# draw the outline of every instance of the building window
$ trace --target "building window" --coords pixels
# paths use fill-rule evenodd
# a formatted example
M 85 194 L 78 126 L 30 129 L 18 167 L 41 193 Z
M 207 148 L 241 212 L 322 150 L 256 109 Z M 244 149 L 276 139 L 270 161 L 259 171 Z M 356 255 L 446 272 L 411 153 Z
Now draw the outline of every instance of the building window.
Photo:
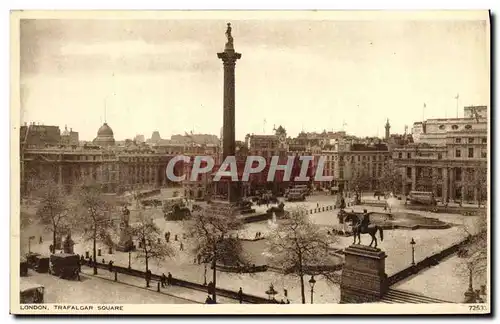
M 410 178 L 412 177 L 412 169 L 409 167 L 407 167 L 406 172 L 407 177 Z
M 473 128 L 472 127 L 471 125 L 467 125 L 466 124 L 465 129 L 469 130 Z
M 455 130 L 457 130 L 459 128 L 458 125 L 452 125 L 452 129 Z
M 460 168 L 455 168 L 455 177 L 456 181 L 462 181 L 462 169 Z
M 445 128 L 445 126 L 444 125 L 440 125 L 439 128 L 440 130 L 444 130 Z
M 402 159 L 402 154 L 400 151 L 398 154 L 398 158 L 401 159 Z
M 438 153 L 438 158 L 439 160 L 442 159 L 442 154 L 440 153 Z
M 461 150 L 460 149 L 456 149 L 455 156 L 458 158 L 462 157 L 461 156 Z
M 460 138 L 456 138 L 455 141 L 455 143 L 461 143 L 461 139 Z
M 411 157 L 411 153 L 407 153 L 407 158 L 410 159 Z
M 481 141 L 483 143 L 481 144 L 486 144 L 487 142 L 487 138 L 485 137 L 483 137 Z
M 376 161 L 376 156 L 373 156 L 372 159 L 372 161 Z
M 468 142 L 469 144 L 473 144 L 474 142 L 474 138 L 468 138 Z
M 473 158 L 474 156 L 474 148 L 468 148 L 468 156 L 469 158 Z
M 482 151 L 481 154 L 481 158 L 486 158 L 487 156 L 487 152 L 486 151 Z

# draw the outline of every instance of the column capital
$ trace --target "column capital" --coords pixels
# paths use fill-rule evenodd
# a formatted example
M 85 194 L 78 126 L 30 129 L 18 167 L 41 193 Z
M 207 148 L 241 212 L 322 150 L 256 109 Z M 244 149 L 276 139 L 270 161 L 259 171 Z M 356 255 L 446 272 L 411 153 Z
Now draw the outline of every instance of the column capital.
M 225 66 L 226 65 L 234 65 L 238 59 L 240 59 L 242 55 L 240 54 L 242 53 L 238 53 L 233 50 L 227 50 L 227 49 L 223 52 L 217 53 L 218 58 L 222 60 Z

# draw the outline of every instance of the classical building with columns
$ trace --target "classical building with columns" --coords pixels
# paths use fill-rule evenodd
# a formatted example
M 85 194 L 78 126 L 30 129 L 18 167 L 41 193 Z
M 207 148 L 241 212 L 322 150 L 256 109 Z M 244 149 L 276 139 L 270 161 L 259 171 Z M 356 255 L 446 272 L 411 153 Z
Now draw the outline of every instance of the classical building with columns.
M 407 195 L 411 190 L 424 191 L 432 191 L 438 200 L 445 202 L 449 201 L 464 202 L 477 202 L 479 197 L 478 179 L 482 179 L 486 173 L 488 160 L 488 142 L 487 107 L 483 106 L 464 107 L 464 118 L 431 119 L 415 123 L 413 129 L 413 138 L 415 142 L 411 144 L 394 148 L 392 152 L 393 161 L 402 174 L 402 182 L 403 192 Z M 485 199 L 483 193 L 480 198 Z

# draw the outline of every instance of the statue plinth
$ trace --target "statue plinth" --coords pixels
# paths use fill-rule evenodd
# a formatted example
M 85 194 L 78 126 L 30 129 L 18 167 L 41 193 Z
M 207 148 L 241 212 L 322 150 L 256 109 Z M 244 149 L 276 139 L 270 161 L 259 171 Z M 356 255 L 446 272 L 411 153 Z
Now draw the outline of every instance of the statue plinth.
M 352 245 L 344 250 L 345 262 L 342 273 L 341 280 L 341 303 L 358 303 L 373 302 L 379 300 L 386 292 L 388 288 L 387 276 L 385 272 L 385 259 L 387 256 L 381 249 L 360 245 Z
M 122 252 L 127 252 L 135 250 L 135 247 L 133 242 L 130 228 L 129 223 L 130 216 L 130 212 L 127 207 L 124 207 L 124 208 L 122 212 L 122 217 L 120 227 L 121 232 L 120 233 L 120 239 L 118 244 L 117 245 L 116 250 Z

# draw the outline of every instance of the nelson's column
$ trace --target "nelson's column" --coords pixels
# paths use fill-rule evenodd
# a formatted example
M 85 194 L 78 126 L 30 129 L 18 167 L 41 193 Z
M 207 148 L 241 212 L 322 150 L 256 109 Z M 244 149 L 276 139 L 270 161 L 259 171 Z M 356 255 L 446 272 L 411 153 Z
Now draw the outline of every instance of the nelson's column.
M 236 53 L 234 49 L 233 38 L 231 34 L 231 26 L 228 22 L 226 34 L 227 40 L 224 52 L 218 53 L 218 57 L 223 61 L 224 71 L 223 102 L 223 154 L 222 158 L 223 160 L 228 156 L 235 156 L 235 72 L 236 61 L 241 58 L 241 53 Z M 237 182 L 228 181 L 227 193 L 229 202 L 234 203 L 239 201 L 239 187 Z

